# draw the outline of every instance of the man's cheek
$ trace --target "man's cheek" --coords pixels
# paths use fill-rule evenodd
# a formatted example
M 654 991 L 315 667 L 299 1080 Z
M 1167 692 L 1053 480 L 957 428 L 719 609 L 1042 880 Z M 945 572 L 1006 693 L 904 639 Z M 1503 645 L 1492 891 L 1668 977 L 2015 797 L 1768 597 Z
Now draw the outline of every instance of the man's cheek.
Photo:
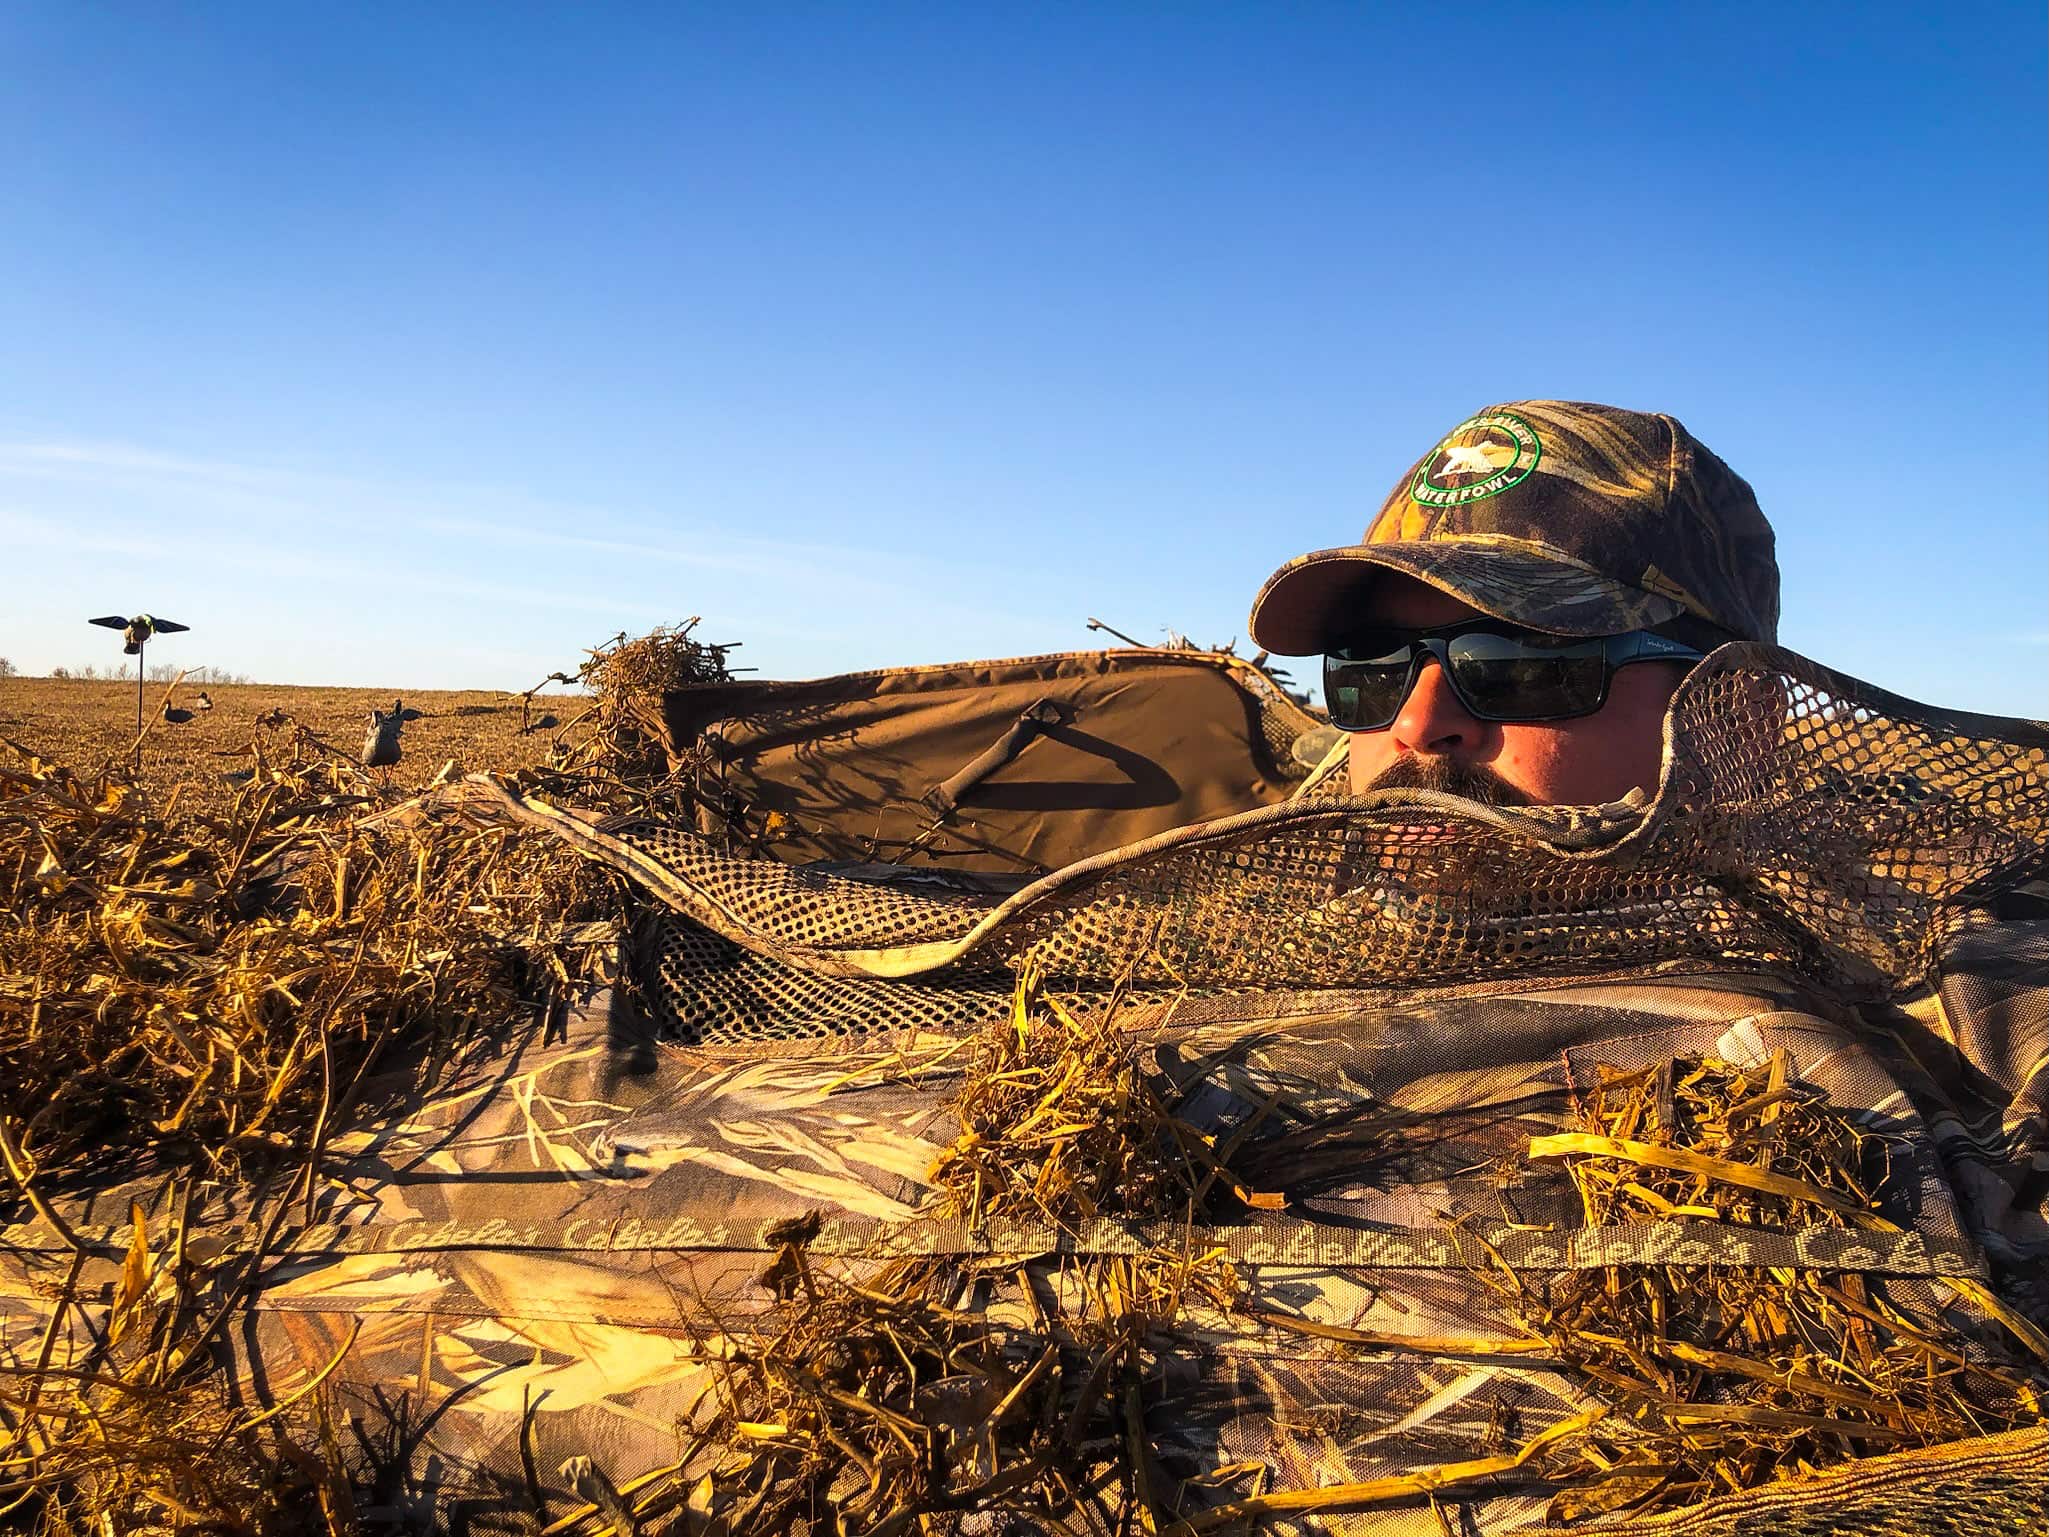
M 1585 777 L 1586 765 L 1575 752 L 1571 733 L 1553 725 L 1533 724 L 1504 726 L 1501 732 L 1500 749 L 1491 768 L 1539 803 L 1557 803 L 1570 800 L 1578 779 Z
M 1352 794 L 1363 794 L 1374 778 L 1392 762 L 1394 755 L 1389 747 L 1389 732 L 1352 733 L 1349 737 L 1349 781 Z

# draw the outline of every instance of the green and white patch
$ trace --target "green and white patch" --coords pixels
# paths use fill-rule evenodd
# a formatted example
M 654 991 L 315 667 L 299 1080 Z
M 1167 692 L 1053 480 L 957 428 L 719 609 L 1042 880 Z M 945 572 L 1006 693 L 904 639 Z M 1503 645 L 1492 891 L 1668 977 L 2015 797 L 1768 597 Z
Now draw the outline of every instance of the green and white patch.
M 1502 410 L 1475 416 L 1451 431 L 1416 475 L 1410 493 L 1415 503 L 1447 509 L 1491 497 L 1519 484 L 1535 469 L 1541 457 L 1541 445 L 1535 430 L 1524 418 Z

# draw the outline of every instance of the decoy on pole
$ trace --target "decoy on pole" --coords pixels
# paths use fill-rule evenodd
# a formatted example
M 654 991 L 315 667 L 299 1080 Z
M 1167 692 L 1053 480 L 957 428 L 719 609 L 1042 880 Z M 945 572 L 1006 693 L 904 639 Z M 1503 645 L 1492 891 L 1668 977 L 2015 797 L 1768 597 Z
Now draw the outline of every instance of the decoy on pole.
M 123 653 L 137 657 L 137 753 L 139 761 L 141 735 L 143 730 L 145 673 L 144 652 L 148 641 L 156 635 L 190 631 L 189 626 L 143 613 L 132 617 L 104 616 L 89 620 L 92 625 L 121 630 L 124 642 Z

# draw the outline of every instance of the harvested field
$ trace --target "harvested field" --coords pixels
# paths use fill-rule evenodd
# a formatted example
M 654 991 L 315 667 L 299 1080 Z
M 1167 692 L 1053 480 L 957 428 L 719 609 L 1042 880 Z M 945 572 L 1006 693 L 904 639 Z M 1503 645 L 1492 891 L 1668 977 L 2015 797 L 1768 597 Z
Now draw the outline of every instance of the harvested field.
M 223 805 L 234 790 L 226 775 L 248 769 L 251 740 L 279 741 L 300 726 L 337 752 L 352 758 L 359 752 L 371 708 L 388 709 L 396 696 L 423 715 L 403 729 L 403 759 L 389 777 L 395 789 L 424 787 L 451 760 L 456 774 L 485 770 L 507 771 L 548 762 L 563 727 L 522 732 L 522 698 L 491 691 L 409 691 L 391 688 L 322 688 L 281 685 L 208 685 L 214 708 L 176 725 L 160 719 L 164 703 L 193 710 L 200 690 L 189 683 L 147 685 L 142 780 L 161 795 L 183 781 L 185 805 Z M 16 677 L 0 680 L 0 736 L 85 775 L 134 747 L 135 691 L 133 682 Z M 552 713 L 564 726 L 580 715 L 589 701 L 582 695 L 537 695 L 527 722 Z M 279 727 L 259 727 L 258 720 L 277 711 L 291 719 Z

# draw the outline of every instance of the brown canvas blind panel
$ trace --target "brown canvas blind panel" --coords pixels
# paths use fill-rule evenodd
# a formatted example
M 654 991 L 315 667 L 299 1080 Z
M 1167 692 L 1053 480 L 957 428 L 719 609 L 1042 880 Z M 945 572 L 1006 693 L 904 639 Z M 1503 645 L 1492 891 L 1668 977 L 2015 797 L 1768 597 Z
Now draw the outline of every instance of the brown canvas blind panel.
M 857 673 L 809 681 L 710 684 L 669 691 L 662 710 L 672 752 L 706 762 L 704 833 L 727 839 L 758 837 L 788 861 L 880 862 L 1029 876 L 1184 825 L 1283 801 L 1312 767 L 1295 748 L 1322 725 L 1252 663 L 1223 653 L 1133 648 Z

